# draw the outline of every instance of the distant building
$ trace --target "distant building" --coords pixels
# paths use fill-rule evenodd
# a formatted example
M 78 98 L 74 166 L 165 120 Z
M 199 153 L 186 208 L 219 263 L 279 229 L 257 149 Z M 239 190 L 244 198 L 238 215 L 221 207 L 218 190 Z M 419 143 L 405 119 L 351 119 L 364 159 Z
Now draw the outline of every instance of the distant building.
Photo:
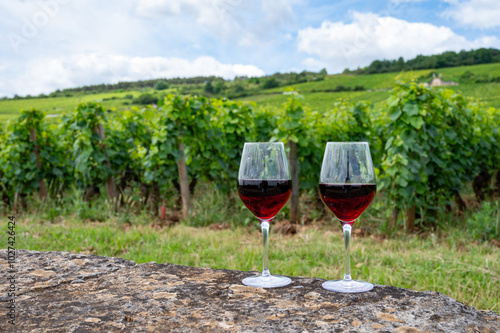
M 457 86 L 458 84 L 459 83 L 452 81 L 443 81 L 441 77 L 443 76 L 440 74 L 436 78 L 436 74 L 434 72 L 433 74 L 433 79 L 427 84 L 432 87 L 437 86 L 452 86 L 450 85 Z

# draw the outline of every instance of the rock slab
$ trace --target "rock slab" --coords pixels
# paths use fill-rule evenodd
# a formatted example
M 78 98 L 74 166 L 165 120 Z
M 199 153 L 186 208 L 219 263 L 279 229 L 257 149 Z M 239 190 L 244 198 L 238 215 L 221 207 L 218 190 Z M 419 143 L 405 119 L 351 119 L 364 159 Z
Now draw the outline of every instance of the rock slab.
M 17 251 L 16 271 L 16 325 L 8 323 L 10 278 L 6 250 L 0 250 L 0 332 L 232 332 L 486 332 L 500 332 L 500 315 L 491 311 L 479 311 L 437 292 L 417 292 L 406 289 L 377 285 L 372 291 L 360 294 L 341 294 L 321 289 L 322 279 L 299 277 L 292 277 L 292 284 L 284 288 L 266 289 L 244 286 L 240 280 L 257 273 L 153 263 L 137 264 L 132 261 L 116 258 L 60 252 Z

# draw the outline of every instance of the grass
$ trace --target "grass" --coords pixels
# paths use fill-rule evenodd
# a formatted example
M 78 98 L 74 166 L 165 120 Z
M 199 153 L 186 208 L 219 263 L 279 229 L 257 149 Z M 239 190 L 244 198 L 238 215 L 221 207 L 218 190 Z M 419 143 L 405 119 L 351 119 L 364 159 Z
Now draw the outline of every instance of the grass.
M 201 184 L 193 199 L 193 209 L 196 217 L 169 227 L 139 208 L 129 208 L 117 214 L 113 213 L 111 205 L 103 199 L 97 201 L 90 208 L 80 200 L 78 192 L 65 196 L 57 205 L 53 202 L 43 203 L 33 199 L 29 201 L 30 213 L 18 216 L 16 247 L 40 251 L 67 251 L 125 258 L 141 263 L 153 261 L 163 263 L 242 270 L 261 270 L 261 237 L 255 221 L 239 200 L 216 191 L 206 184 Z M 386 223 L 384 203 L 379 197 L 355 226 L 351 252 L 353 277 L 375 283 L 419 290 L 435 290 L 477 308 L 499 312 L 500 278 L 499 249 L 491 242 L 471 238 L 468 230 L 485 229 L 485 225 L 496 226 L 497 235 L 500 216 L 500 204 L 498 200 L 460 218 L 450 215 L 443 215 L 441 228 L 418 235 L 394 234 L 390 238 L 381 233 Z M 328 279 L 341 278 L 343 273 L 343 243 L 340 225 L 311 200 L 301 209 L 304 216 L 315 218 L 315 222 L 300 226 L 297 235 L 284 235 L 271 231 L 270 255 L 272 273 L 294 276 L 311 276 Z M 207 225 L 221 222 L 228 229 L 212 230 Z M 276 219 L 276 224 L 286 217 L 286 206 Z M 1 233 L 0 244 L 7 244 L 6 233 Z
M 94 101 L 101 103 L 105 108 L 109 109 L 115 107 L 119 110 L 124 110 L 130 108 L 122 103 L 126 101 L 130 102 L 130 99 L 123 99 L 127 95 L 133 95 L 134 98 L 138 96 L 142 92 L 136 91 L 133 92 L 113 92 L 96 94 L 82 95 L 77 95 L 69 97 L 42 98 L 9 100 L 0 101 L 0 120 L 10 118 L 18 114 L 21 109 L 26 109 L 35 108 L 45 112 L 49 115 L 58 115 L 65 112 L 71 111 L 80 103 Z
M 308 107 L 314 111 L 324 112 L 333 109 L 333 104 L 340 99 L 347 99 L 352 102 L 361 101 L 369 101 L 373 102 L 375 107 L 382 106 L 385 101 L 390 95 L 390 91 L 361 91 L 359 92 L 334 92 L 330 93 L 322 92 L 309 93 L 303 94 L 304 100 L 301 101 L 303 105 Z M 277 108 L 287 101 L 289 96 L 283 94 L 279 95 L 259 95 L 248 97 L 244 100 L 256 102 L 259 105 L 266 107 Z

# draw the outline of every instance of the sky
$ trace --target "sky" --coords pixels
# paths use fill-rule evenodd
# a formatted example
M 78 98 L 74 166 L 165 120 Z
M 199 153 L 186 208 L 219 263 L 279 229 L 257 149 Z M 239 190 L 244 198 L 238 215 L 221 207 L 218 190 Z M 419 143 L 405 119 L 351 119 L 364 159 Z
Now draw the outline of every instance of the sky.
M 340 73 L 346 68 L 354 69 L 366 66 L 376 59 L 410 59 L 420 54 L 426 55 L 487 47 L 500 48 L 500 0 L 348 0 L 336 1 L 292 0 L 9 0 L 0 2 L 0 96 L 47 94 L 56 90 L 86 85 L 163 78 L 216 75 L 230 80 L 237 76 L 259 76 L 282 72 L 318 71 L 324 68 L 331 74 Z

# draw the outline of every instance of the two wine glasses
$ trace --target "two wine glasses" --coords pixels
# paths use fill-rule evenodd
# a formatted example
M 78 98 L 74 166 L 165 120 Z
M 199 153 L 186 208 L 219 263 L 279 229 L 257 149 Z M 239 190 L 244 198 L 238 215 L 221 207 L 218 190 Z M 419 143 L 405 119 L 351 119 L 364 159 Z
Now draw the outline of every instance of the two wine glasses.
M 364 142 L 327 142 L 320 175 L 319 190 L 321 199 L 326 206 L 339 220 L 343 229 L 345 244 L 345 259 L 344 278 L 340 280 L 325 281 L 322 286 L 327 290 L 351 293 L 370 291 L 374 286 L 370 283 L 352 279 L 350 272 L 350 242 L 352 226 L 356 220 L 373 201 L 376 191 L 375 176 L 368 143 Z M 269 288 L 286 286 L 291 283 L 291 278 L 271 274 L 269 270 L 268 255 L 268 244 L 269 228 L 271 221 L 286 203 L 291 195 L 292 187 L 284 145 L 280 142 L 266 143 L 245 143 L 243 150 L 238 179 L 238 193 L 243 203 L 258 219 L 262 228 L 263 246 L 263 270 L 261 275 L 248 277 L 242 281 L 245 285 L 257 287 Z

